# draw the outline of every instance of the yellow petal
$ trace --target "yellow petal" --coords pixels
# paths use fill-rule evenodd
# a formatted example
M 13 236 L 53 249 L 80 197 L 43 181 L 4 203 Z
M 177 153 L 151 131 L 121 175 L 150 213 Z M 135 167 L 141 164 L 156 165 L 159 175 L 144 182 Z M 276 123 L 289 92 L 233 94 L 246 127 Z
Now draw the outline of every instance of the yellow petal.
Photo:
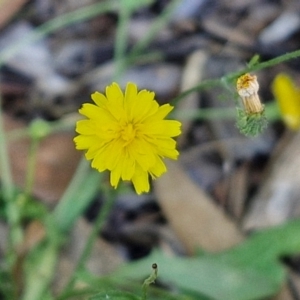
M 175 149 L 167 149 L 159 148 L 159 155 L 165 158 L 169 158 L 175 160 L 177 160 L 179 155 L 179 152 Z
M 118 167 L 111 171 L 110 177 L 110 181 L 111 185 L 115 188 L 117 188 L 119 181 L 121 177 L 121 173 L 122 171 L 121 167 Z
M 106 94 L 107 98 L 110 103 L 110 104 L 118 106 L 123 106 L 123 100 L 124 96 L 122 91 L 117 83 L 113 82 L 111 85 L 106 87 Z
M 132 117 L 136 123 L 138 122 L 142 122 L 143 119 L 150 115 L 154 114 L 157 110 L 159 106 L 157 102 L 153 100 L 155 95 L 153 92 L 145 91 L 147 90 L 143 90 L 138 93 L 136 103 L 137 104 L 132 107 Z
M 107 107 L 107 108 L 114 117 L 118 120 L 124 116 L 124 96 L 118 84 L 114 83 L 111 84 L 111 85 L 106 88 L 106 95 L 108 100 Z
M 106 167 L 103 160 L 103 151 L 105 151 L 106 146 L 101 146 L 103 147 L 99 148 L 96 154 L 93 159 L 91 164 L 92 168 L 93 168 L 99 171 L 100 172 L 102 172 L 106 170 Z
M 84 103 L 86 104 L 83 104 L 82 108 L 79 109 L 79 113 L 85 116 L 90 119 L 99 119 L 99 114 L 100 116 L 101 112 L 100 108 L 93 104 L 88 103 Z
M 124 159 L 122 168 L 122 172 L 121 176 L 122 180 L 131 180 L 134 174 L 135 170 L 135 161 L 131 155 L 127 154 Z
M 287 126 L 292 129 L 295 130 L 299 129 L 300 125 L 300 91 L 294 86 L 293 82 L 290 77 L 284 74 L 280 74 L 276 76 L 273 82 L 272 87 L 273 92 L 276 99 L 277 100 L 282 117 Z
M 123 155 L 123 150 L 120 142 L 118 141 L 120 140 L 114 140 L 110 142 L 104 150 L 102 154 L 102 162 L 106 169 L 110 170 L 110 171 L 116 168 L 116 167 L 120 162 L 121 159 Z
M 166 167 L 163 161 L 158 157 L 156 162 L 149 170 L 150 173 L 153 178 L 155 178 L 159 177 L 164 173 L 167 171 Z
M 113 116 L 108 110 L 104 109 L 92 104 L 88 103 L 87 103 L 83 105 L 81 109 L 79 109 L 79 113 L 85 116 L 90 119 L 97 121 L 98 124 L 106 124 L 110 122 L 115 122 L 116 120 Z
M 88 147 L 92 147 L 97 141 L 96 141 L 94 136 L 89 136 L 79 135 L 74 138 L 75 146 L 76 144 L 76 149 L 80 150 L 84 150 L 90 148 Z
M 125 94 L 125 99 L 124 103 L 126 111 L 126 112 L 128 115 L 128 120 L 132 120 L 133 114 L 133 110 L 136 104 L 137 105 L 138 105 L 137 98 L 137 87 L 136 85 L 132 83 L 128 83 L 126 87 Z
M 99 146 L 92 145 L 94 146 L 89 147 L 86 153 L 85 152 L 85 156 L 87 160 L 91 160 L 94 159 L 94 158 L 97 154 L 99 150 Z
M 149 122 L 148 123 L 141 125 L 142 129 L 141 129 L 144 134 L 149 135 L 165 136 L 172 137 L 178 136 L 181 132 L 180 128 L 182 124 L 178 121 L 174 120 L 159 120 L 161 121 Z
M 151 122 L 161 120 L 165 118 L 174 108 L 174 107 L 169 104 L 165 104 L 161 106 L 160 106 L 156 112 L 154 113 L 156 114 L 151 115 L 146 118 L 145 118 L 144 122 Z
M 144 192 L 149 192 L 150 187 L 149 182 L 149 178 L 148 173 L 144 171 L 137 165 L 136 168 L 136 170 L 133 177 L 132 176 L 132 181 L 137 194 L 140 194 Z
M 154 147 L 150 144 L 146 142 L 143 140 L 137 140 L 133 142 L 132 142 L 128 149 L 131 155 L 137 162 L 144 171 L 148 171 L 150 167 L 151 167 L 155 164 L 156 160 L 156 151 Z
M 179 153 L 176 149 L 176 143 L 173 139 L 169 138 L 167 139 L 157 139 L 156 142 L 156 148 L 158 155 L 175 160 L 177 160 Z
M 95 124 L 90 120 L 78 120 L 76 124 L 76 129 L 75 129 L 77 133 L 84 135 L 95 135 L 96 131 Z
M 92 100 L 94 101 L 97 106 L 101 107 L 105 107 L 107 103 L 108 100 L 107 99 L 104 95 L 98 92 L 94 92 L 91 96 Z

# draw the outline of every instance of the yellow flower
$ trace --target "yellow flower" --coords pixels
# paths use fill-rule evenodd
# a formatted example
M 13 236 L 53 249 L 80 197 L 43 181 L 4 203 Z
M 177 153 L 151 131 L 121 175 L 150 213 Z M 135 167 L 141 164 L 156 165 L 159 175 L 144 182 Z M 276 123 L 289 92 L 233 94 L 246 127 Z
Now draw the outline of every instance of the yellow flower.
M 272 90 L 275 97 L 277 101 L 283 120 L 288 127 L 294 130 L 300 129 L 300 89 L 294 86 L 292 79 L 288 75 L 284 74 L 278 74 L 275 78 L 272 85 Z
M 88 160 L 92 160 L 91 166 L 101 172 L 106 170 L 110 170 L 110 182 L 113 187 L 117 187 L 120 179 L 132 182 L 138 194 L 149 191 L 149 175 L 153 178 L 159 177 L 167 170 L 162 158 L 177 159 L 179 153 L 176 149 L 176 143 L 173 137 L 177 136 L 181 133 L 180 129 L 181 123 L 175 120 L 163 120 L 173 108 L 171 105 L 167 104 L 160 106 L 154 98 L 155 94 L 146 90 L 142 90 L 138 92 L 136 84 L 128 83 L 124 95 L 117 83 L 113 83 L 106 88 L 106 95 L 96 92 L 90 95 L 95 104 L 85 103 L 79 112 L 88 119 L 78 121 L 76 125 L 76 130 L 79 135 L 74 138 L 77 150 L 87 150 L 85 155 Z

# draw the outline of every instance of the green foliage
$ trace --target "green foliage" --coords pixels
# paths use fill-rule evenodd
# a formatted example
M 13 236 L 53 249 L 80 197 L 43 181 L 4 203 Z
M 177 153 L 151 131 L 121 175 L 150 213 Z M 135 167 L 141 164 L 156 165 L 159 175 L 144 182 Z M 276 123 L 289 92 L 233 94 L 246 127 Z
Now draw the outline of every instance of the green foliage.
M 285 279 L 285 271 L 279 260 L 281 256 L 295 254 L 300 252 L 300 219 L 282 226 L 261 232 L 252 236 L 242 244 L 227 251 L 217 254 L 206 254 L 199 257 L 186 258 L 176 257 L 169 257 L 159 251 L 155 251 L 147 258 L 123 267 L 114 274 L 115 277 L 133 279 L 137 279 L 144 275 L 150 262 L 156 261 L 160 267 L 160 280 L 178 287 L 183 291 L 195 293 L 200 296 L 205 295 L 210 298 L 218 300 L 244 300 L 259 299 L 273 295 L 278 292 Z
M 30 135 L 33 140 L 39 140 L 48 136 L 51 131 L 51 125 L 47 122 L 41 119 L 37 119 L 33 121 L 32 122 L 29 127 L 29 131 Z
M 49 292 L 48 287 L 52 280 L 55 273 L 55 269 L 58 253 L 59 245 L 53 240 L 47 240 L 34 249 L 30 254 L 24 265 L 25 288 L 22 300 L 37 300 L 42 298 L 46 300 L 46 296 Z
M 158 276 L 158 267 L 156 263 L 155 263 L 151 265 L 153 270 L 152 273 L 149 277 L 145 279 L 142 287 L 143 289 L 143 298 L 141 299 L 145 300 L 147 299 L 147 297 L 148 287 L 155 282 Z
M 0 267 L 0 299 L 7 300 L 9 300 L 14 299 L 16 292 L 16 290 L 13 284 L 13 279 L 12 281 L 11 275 L 9 271 L 6 266 L 2 265 Z
M 260 113 L 251 114 L 247 114 L 243 109 L 237 108 L 237 118 L 236 125 L 242 134 L 252 137 L 258 136 L 260 134 L 266 129 L 268 122 L 264 111 Z
M 93 230 L 77 263 L 68 283 L 57 299 L 86 299 L 95 300 L 108 299 L 141 300 L 143 291 L 142 279 L 148 276 L 149 265 L 156 261 L 160 268 L 158 280 L 171 285 L 178 293 L 174 295 L 152 285 L 147 296 L 148 300 L 205 300 L 209 299 L 236 300 L 245 300 L 258 299 L 273 295 L 279 290 L 285 279 L 285 271 L 279 260 L 281 256 L 300 253 L 300 220 L 252 236 L 242 244 L 228 251 L 217 254 L 203 254 L 192 258 L 170 257 L 158 251 L 153 252 L 148 258 L 129 264 L 107 278 L 95 279 L 87 276 L 84 281 L 85 263 L 88 258 L 99 231 L 103 226 L 114 199 L 105 196 L 106 202 L 94 225 Z M 32 192 L 38 143 L 55 129 L 70 128 L 70 124 L 60 124 L 46 123 L 40 120 L 34 122 L 19 137 L 30 137 L 32 141 L 25 190 L 19 193 L 14 186 L 8 152 L 7 139 L 3 125 L 3 115 L 0 108 L 0 144 L 1 190 L 0 216 L 9 226 L 7 253 L 3 254 L 0 271 L 0 299 L 44 300 L 53 299 L 49 288 L 56 273 L 56 264 L 61 248 L 62 241 L 97 193 L 100 186 L 104 190 L 103 178 L 96 172 L 91 172 L 88 165 L 82 160 L 73 179 L 53 212 L 49 212 L 43 204 L 37 204 L 31 197 Z M 153 0 L 124 0 L 107 0 L 88 6 L 50 20 L 39 27 L 31 34 L 19 40 L 12 47 L 4 49 L 0 56 L 0 66 L 26 46 L 53 32 L 72 24 L 87 20 L 104 13 L 117 11 L 120 17 L 116 34 L 115 49 L 116 77 L 140 58 L 144 51 L 155 36 L 169 21 L 173 10 L 180 1 L 171 1 L 165 10 L 155 21 L 144 37 L 133 46 L 128 53 L 128 23 L 132 14 L 143 5 L 149 5 Z M 295 58 L 300 57 L 300 49 L 261 63 L 258 54 L 252 58 L 245 69 L 226 74 L 221 78 L 205 80 L 180 94 L 173 101 L 173 105 L 191 93 L 223 86 L 233 95 L 232 87 L 237 77 L 244 73 L 258 71 Z M 24 240 L 24 223 L 43 219 L 46 224 L 46 238 L 22 256 L 18 251 Z M 247 115 L 242 109 L 237 110 L 237 125 L 241 132 L 249 136 L 259 135 L 265 128 L 267 123 L 265 114 Z M 235 118 L 230 111 L 213 109 L 203 110 L 192 116 L 212 120 L 220 118 Z M 78 279 L 86 284 L 87 290 L 77 290 L 73 287 Z M 155 272 L 146 279 L 146 284 L 153 283 L 157 276 Z M 18 275 L 24 281 L 20 285 L 14 273 L 19 266 L 21 271 Z M 272 107 L 272 119 L 278 118 L 278 108 Z M 137 280 L 127 282 L 125 278 Z M 22 289 L 23 295 L 17 294 Z
M 248 67 L 251 67 L 257 65 L 259 63 L 260 57 L 258 54 L 255 54 L 250 60 L 247 64 Z
M 89 298 L 89 300 L 140 300 L 140 298 L 135 295 L 131 293 L 126 292 L 114 291 L 110 291 L 108 292 L 102 292 L 95 295 Z

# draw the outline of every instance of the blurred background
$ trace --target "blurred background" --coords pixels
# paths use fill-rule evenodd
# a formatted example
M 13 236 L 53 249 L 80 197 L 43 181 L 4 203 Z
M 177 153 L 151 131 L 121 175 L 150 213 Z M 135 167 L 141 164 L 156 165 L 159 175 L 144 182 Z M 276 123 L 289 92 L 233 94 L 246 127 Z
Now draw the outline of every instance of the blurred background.
M 178 139 L 180 158 L 177 162 L 167 162 L 168 172 L 153 183 L 150 194 L 137 196 L 129 186 L 118 194 L 115 204 L 96 243 L 88 267 L 93 274 L 106 275 L 124 263 L 147 257 L 155 248 L 169 255 L 194 256 L 198 248 L 213 253 L 222 251 L 239 244 L 251 233 L 283 223 L 300 216 L 300 136 L 298 128 L 289 128 L 276 109 L 265 132 L 256 138 L 244 137 L 236 127 L 235 113 L 238 100 L 234 83 L 226 83 L 193 92 L 173 103 L 176 96 L 208 79 L 217 79 L 245 68 L 254 55 L 259 55 L 259 61 L 265 61 L 298 49 L 300 45 L 300 2 L 296 0 L 157 0 L 150 1 L 42 0 L 1 0 L 0 5 L 0 85 L 4 129 L 8 142 L 8 153 L 14 184 L 21 190 L 25 187 L 30 140 L 26 134 L 29 125 L 35 120 L 44 120 L 52 124 L 64 124 L 40 142 L 37 150 L 35 174 L 31 196 L 50 211 L 56 206 L 66 189 L 83 154 L 73 148 L 74 125 L 78 117 L 78 110 L 83 102 L 89 102 L 91 93 L 95 91 L 103 92 L 108 84 L 116 80 L 123 88 L 129 80 L 136 83 L 139 88 L 154 91 L 159 104 L 170 102 L 176 106 L 174 115 L 183 122 L 183 133 Z M 96 217 L 101 209 L 104 199 L 100 191 L 73 228 L 60 259 L 59 273 L 53 289 L 60 290 L 71 272 Z M 295 59 L 255 73 L 260 85 L 259 95 L 267 107 L 277 105 L 271 88 L 276 75 L 283 72 L 293 79 L 300 106 L 300 60 Z M 276 299 L 300 299 L 299 264 L 298 257 L 289 257 L 284 260 L 290 269 L 290 284 L 282 289 Z M 7 224 L 4 220 L 0 224 L 0 254 L 5 252 L 5 241 L 7 234 Z M 38 233 L 34 230 L 28 237 L 30 242 Z

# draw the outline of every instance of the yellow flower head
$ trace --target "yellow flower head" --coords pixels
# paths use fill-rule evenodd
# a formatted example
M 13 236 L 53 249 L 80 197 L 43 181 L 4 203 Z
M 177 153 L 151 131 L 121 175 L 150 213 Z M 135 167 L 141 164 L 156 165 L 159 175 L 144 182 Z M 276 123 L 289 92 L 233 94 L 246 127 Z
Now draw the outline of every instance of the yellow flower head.
M 288 75 L 284 74 L 278 74 L 275 78 L 272 85 L 272 90 L 275 97 L 277 101 L 283 120 L 288 127 L 294 130 L 298 130 L 300 127 L 300 89 L 295 86 L 292 80 Z
M 77 150 L 87 150 L 85 155 L 88 160 L 92 160 L 91 166 L 101 172 L 106 170 L 110 170 L 110 182 L 113 187 L 117 187 L 120 179 L 132 182 L 138 194 L 149 191 L 149 175 L 153 178 L 159 177 L 166 171 L 166 167 L 162 159 L 163 158 L 177 159 L 179 153 L 176 149 L 176 143 L 173 137 L 177 136 L 181 133 L 180 129 L 181 123 L 175 120 L 163 120 L 173 108 L 171 105 L 167 104 L 160 106 L 154 98 L 154 93 L 146 90 L 142 90 L 138 92 L 136 84 L 128 83 L 124 95 L 117 83 L 113 83 L 106 88 L 106 95 L 96 92 L 90 95 L 95 104 L 85 103 L 79 112 L 88 119 L 78 121 L 76 125 L 76 130 L 79 135 L 74 138 Z

